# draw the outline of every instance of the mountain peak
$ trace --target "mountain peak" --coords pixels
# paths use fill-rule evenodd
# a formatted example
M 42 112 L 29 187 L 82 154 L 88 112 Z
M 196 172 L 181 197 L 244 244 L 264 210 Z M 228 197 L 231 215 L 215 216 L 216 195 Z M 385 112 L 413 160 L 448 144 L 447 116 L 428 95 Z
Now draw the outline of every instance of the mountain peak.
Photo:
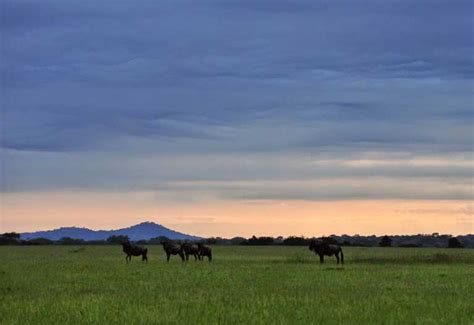
M 92 230 L 87 228 L 71 227 L 63 227 L 53 230 L 24 233 L 20 234 L 22 239 L 29 239 L 42 237 L 52 240 L 57 240 L 63 237 L 67 237 L 86 240 L 104 240 L 113 235 L 126 235 L 132 240 L 146 240 L 157 237 L 164 236 L 171 239 L 186 240 L 192 240 L 201 239 L 199 237 L 186 234 L 175 231 L 153 222 L 147 221 L 128 227 L 114 230 Z
M 163 226 L 154 222 L 148 221 L 144 221 L 146 222 L 142 222 L 132 226 L 129 228 L 133 227 L 142 226 L 161 226 L 159 227 Z

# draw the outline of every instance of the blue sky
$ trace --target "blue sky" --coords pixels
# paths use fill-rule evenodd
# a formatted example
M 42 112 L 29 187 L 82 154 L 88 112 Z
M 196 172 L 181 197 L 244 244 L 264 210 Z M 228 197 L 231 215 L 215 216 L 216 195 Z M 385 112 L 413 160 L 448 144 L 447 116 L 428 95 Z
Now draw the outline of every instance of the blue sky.
M 4 1 L 1 5 L 1 87 L 2 109 L 1 128 L 2 192 L 9 195 L 58 191 L 121 192 L 150 191 L 158 194 L 157 203 L 200 201 L 285 200 L 454 200 L 468 202 L 473 199 L 473 5 L 472 1 L 202 1 L 101 1 Z

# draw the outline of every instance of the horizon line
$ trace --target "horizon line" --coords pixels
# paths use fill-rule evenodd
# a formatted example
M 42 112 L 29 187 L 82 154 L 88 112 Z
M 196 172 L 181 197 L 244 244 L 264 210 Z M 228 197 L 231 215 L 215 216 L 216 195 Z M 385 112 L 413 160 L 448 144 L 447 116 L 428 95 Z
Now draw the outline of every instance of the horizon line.
M 280 235 L 276 236 L 268 235 L 259 235 L 255 234 L 249 237 L 237 235 L 231 237 L 211 236 L 203 236 L 191 234 L 174 229 L 157 222 L 149 221 L 141 222 L 120 228 L 102 229 L 98 229 L 90 228 L 86 226 L 61 226 L 56 228 L 44 230 L 22 231 L 24 232 L 8 231 L 2 233 L 14 232 L 21 234 L 28 233 L 45 232 L 58 230 L 66 228 L 70 228 L 85 229 L 96 232 L 103 231 L 115 231 L 133 227 L 138 225 L 145 224 L 152 224 L 164 227 L 172 231 L 194 237 L 209 238 L 234 238 L 238 237 L 245 238 L 251 238 L 252 236 L 261 237 L 271 237 L 275 238 L 282 237 L 286 238 L 294 236 L 295 237 L 302 237 L 306 238 L 319 237 L 344 236 L 349 236 L 353 237 L 358 236 L 365 237 L 376 236 L 415 236 L 424 235 L 433 236 L 434 234 L 438 234 L 438 236 L 467 236 L 474 235 L 474 233 L 466 233 L 454 234 L 437 232 L 427 233 L 421 233 L 413 234 L 415 233 L 392 234 L 384 233 L 358 234 L 352 234 L 346 233 L 340 234 L 318 235 L 310 236 L 291 234 L 293 235 Z

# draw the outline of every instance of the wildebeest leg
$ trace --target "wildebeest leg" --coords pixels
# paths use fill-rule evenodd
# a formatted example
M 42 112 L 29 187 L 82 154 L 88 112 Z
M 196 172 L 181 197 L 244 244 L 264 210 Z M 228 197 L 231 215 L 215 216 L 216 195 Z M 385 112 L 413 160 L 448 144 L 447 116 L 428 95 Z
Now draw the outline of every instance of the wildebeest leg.
M 208 255 L 208 259 L 210 263 L 212 260 L 212 255 L 211 253 Z
M 341 263 L 340 262 L 339 257 L 339 253 L 336 253 L 335 256 L 337 260 L 337 264 Z
M 130 256 L 126 255 L 125 259 L 127 264 L 128 264 L 128 257 Z
M 144 262 L 144 261 L 148 262 L 148 259 L 146 254 L 142 254 L 142 262 Z
M 167 254 L 167 261 L 168 263 L 170 259 L 170 255 L 168 252 Z
M 323 254 L 319 254 L 320 259 L 320 263 L 324 263 L 324 255 Z
M 179 254 L 180 258 L 181 257 L 183 263 L 185 260 L 185 258 L 183 253 L 181 251 Z

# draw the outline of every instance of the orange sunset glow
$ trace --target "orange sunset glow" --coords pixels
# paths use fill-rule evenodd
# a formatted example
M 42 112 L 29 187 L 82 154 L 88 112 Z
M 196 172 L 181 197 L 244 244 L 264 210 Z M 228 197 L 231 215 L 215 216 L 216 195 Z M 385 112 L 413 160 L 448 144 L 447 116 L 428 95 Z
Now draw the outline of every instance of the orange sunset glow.
M 155 197 L 153 193 L 116 193 L 112 194 L 75 192 L 71 193 L 53 193 L 40 194 L 28 193 L 17 195 L 5 195 L 2 207 L 3 222 L 1 231 L 30 231 L 34 229 L 49 229 L 73 225 L 99 229 L 121 228 L 144 221 L 152 221 L 182 232 L 195 234 L 201 236 L 221 236 L 225 237 L 242 236 L 250 236 L 256 234 L 276 236 L 301 235 L 310 236 L 348 233 L 365 235 L 376 234 L 413 234 L 438 232 L 456 234 L 472 233 L 474 224 L 472 218 L 473 208 L 472 201 L 415 201 L 389 200 L 383 201 L 365 200 L 312 202 L 308 201 L 256 201 L 234 202 L 203 202 L 180 204 L 153 204 Z

